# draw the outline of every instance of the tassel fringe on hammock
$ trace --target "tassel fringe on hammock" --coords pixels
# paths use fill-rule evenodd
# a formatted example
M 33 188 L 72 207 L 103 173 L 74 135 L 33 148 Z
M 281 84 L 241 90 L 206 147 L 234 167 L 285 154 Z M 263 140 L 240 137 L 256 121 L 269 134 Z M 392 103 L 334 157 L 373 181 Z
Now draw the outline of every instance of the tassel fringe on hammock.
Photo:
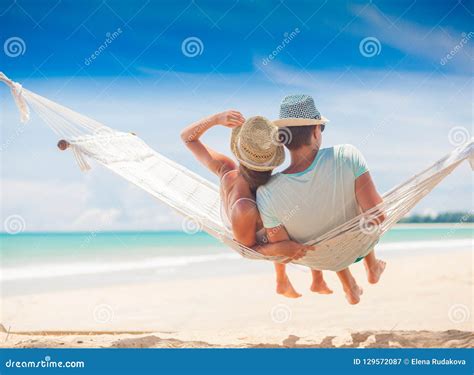
M 87 159 L 93 159 L 107 168 L 146 191 L 190 220 L 189 224 L 199 227 L 220 240 L 246 258 L 278 261 L 282 258 L 264 256 L 254 249 L 243 246 L 234 240 L 231 233 L 225 229 L 219 214 L 220 200 L 219 190 L 216 185 L 153 150 L 142 140 L 134 134 L 116 131 L 96 121 L 23 88 L 20 84 L 13 82 L 0 72 L 0 80 L 9 86 L 21 115 L 22 122 L 28 122 L 30 106 L 58 136 L 68 142 L 81 170 L 85 171 L 90 169 Z M 383 195 L 383 203 L 335 228 L 310 242 L 315 247 L 315 251 L 309 251 L 304 258 L 294 262 L 314 269 L 338 271 L 347 267 L 360 257 L 367 255 L 373 248 L 381 236 L 395 224 L 438 184 L 466 159 L 474 170 L 474 143 L 472 138 L 424 170 L 389 191 Z M 375 219 L 380 212 L 384 212 L 386 219 L 379 225 Z

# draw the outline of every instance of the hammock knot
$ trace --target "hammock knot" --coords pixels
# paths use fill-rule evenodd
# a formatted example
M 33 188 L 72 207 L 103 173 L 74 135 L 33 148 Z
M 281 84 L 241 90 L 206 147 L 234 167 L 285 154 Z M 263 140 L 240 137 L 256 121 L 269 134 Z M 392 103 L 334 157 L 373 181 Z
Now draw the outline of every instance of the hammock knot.
M 30 113 L 29 108 L 24 97 L 24 94 L 22 85 L 9 79 L 3 72 L 0 72 L 0 81 L 4 82 L 8 86 L 9 86 L 13 97 L 18 108 L 20 112 L 20 118 L 22 123 L 28 122 L 30 118 Z

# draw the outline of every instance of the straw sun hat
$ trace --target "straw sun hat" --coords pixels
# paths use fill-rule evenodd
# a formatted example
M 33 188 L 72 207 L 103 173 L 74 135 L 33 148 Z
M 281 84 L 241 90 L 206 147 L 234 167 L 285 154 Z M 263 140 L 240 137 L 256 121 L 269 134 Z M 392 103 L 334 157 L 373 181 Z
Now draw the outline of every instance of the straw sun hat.
M 278 143 L 276 134 L 278 129 L 272 122 L 265 118 L 260 116 L 256 116 L 247 119 L 242 126 L 233 129 L 231 137 L 231 150 L 240 163 L 252 170 L 257 171 L 270 171 L 279 166 L 283 163 L 285 156 L 283 146 Z

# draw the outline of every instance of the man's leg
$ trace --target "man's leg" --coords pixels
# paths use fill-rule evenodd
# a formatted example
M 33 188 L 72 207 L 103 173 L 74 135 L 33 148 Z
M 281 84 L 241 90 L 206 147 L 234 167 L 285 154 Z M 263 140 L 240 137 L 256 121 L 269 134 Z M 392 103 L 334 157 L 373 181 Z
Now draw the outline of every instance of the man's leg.
M 364 263 L 366 270 L 368 281 L 369 283 L 374 284 L 378 282 L 386 266 L 385 262 L 376 258 L 374 250 L 368 254 L 364 259 Z
M 311 270 L 312 274 L 312 284 L 310 288 L 311 291 L 322 294 L 332 294 L 333 292 L 327 285 L 323 277 L 323 272 L 319 270 L 313 270 L 315 269 Z
M 277 284 L 276 291 L 277 293 L 289 298 L 296 298 L 301 297 L 301 294 L 297 293 L 293 287 L 286 273 L 286 265 L 279 263 L 274 263 L 275 267 L 276 275 L 276 280 Z
M 356 281 L 350 272 L 349 267 L 343 270 L 336 273 L 342 283 L 343 289 L 346 295 L 346 298 L 350 304 L 355 304 L 359 303 L 361 296 L 363 292 L 362 288 L 357 285 Z

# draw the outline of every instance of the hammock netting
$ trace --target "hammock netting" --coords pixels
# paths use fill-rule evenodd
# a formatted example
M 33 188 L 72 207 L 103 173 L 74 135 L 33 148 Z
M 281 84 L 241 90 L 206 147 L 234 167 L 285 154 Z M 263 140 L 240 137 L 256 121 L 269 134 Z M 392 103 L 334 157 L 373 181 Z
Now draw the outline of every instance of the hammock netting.
M 220 217 L 220 196 L 218 186 L 155 151 L 136 135 L 117 131 L 21 87 L 18 83 L 13 82 L 0 72 L 0 79 L 10 87 L 24 123 L 29 119 L 30 106 L 58 136 L 68 141 L 81 170 L 90 169 L 87 159 L 93 159 L 105 167 L 146 191 L 192 221 L 196 227 L 204 230 L 221 241 L 246 258 L 284 262 L 284 258 L 263 256 L 258 250 L 258 246 L 253 249 L 242 245 L 233 239 L 232 233 L 225 228 Z M 303 265 L 314 269 L 338 271 L 347 267 L 360 257 L 367 255 L 373 248 L 381 236 L 402 218 L 426 195 L 461 163 L 467 159 L 474 169 L 474 143 L 472 138 L 424 170 L 389 191 L 383 195 L 383 203 L 359 215 L 308 243 L 314 246 L 314 250 L 309 252 L 302 258 L 291 263 Z M 376 219 L 382 211 L 387 219 L 380 223 Z

